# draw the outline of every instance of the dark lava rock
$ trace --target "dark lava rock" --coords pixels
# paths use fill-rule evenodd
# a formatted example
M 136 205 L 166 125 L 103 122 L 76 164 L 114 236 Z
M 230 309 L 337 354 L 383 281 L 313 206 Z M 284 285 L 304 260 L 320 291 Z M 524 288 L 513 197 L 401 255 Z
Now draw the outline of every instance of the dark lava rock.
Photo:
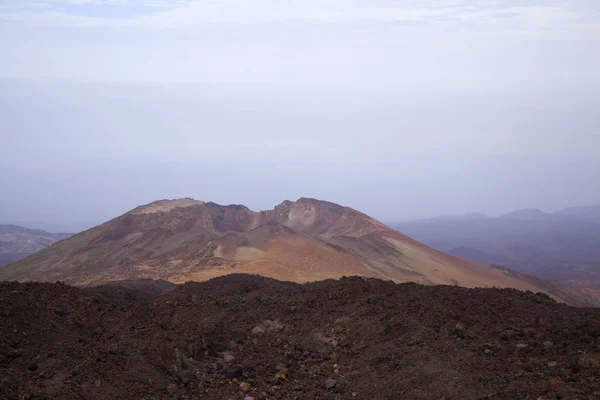
M 182 370 L 181 372 L 180 370 L 179 376 L 181 380 L 184 384 L 186 384 L 191 381 L 194 377 L 195 376 L 193 371 L 189 370 Z
M 225 376 L 230 379 L 239 378 L 243 376 L 243 369 L 241 366 L 237 365 L 229 365 L 231 366 L 226 366 L 224 369 Z
M 329 390 L 333 388 L 337 385 L 337 380 L 332 378 L 329 378 L 325 380 L 324 385 L 325 389 Z
M 552 394 L 555 399 L 590 400 L 600 388 L 600 309 L 576 308 L 549 301 L 536 301 L 537 295 L 510 289 L 469 289 L 452 286 L 423 286 L 416 284 L 396 284 L 375 279 L 347 278 L 297 285 L 249 275 L 231 275 L 200 283 L 185 283 L 162 295 L 136 292 L 135 288 L 103 287 L 80 289 L 61 284 L 0 282 L 3 305 L 12 312 L 0 318 L 0 399 L 118 399 L 171 399 L 242 400 L 250 384 L 248 395 L 258 400 L 341 399 L 398 400 L 457 400 L 491 398 L 495 400 L 536 399 L 543 395 L 549 380 L 557 376 L 560 383 Z M 549 349 L 545 341 L 555 344 Z

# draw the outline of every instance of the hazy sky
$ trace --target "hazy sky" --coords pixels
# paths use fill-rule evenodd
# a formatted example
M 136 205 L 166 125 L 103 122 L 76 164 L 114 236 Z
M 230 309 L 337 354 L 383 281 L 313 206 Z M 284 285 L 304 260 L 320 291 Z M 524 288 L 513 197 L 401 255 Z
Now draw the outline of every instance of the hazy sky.
M 354 207 L 384 221 L 477 211 L 492 214 L 533 206 L 549 211 L 569 206 L 600 203 L 600 1 L 592 0 L 201 0 L 0 0 L 0 222 L 36 224 L 75 229 L 105 220 L 152 200 L 187 196 L 226 204 L 242 203 L 257 211 L 300 196 L 321 198 Z

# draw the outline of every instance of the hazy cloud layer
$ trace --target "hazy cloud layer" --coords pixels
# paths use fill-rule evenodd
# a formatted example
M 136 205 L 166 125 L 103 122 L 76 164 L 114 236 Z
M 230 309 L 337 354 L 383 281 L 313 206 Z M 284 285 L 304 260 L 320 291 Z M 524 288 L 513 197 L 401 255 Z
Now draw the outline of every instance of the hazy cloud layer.
M 69 0 L 0 2 L 0 136 L 3 152 L 0 162 L 0 222 L 96 223 L 142 203 L 159 198 L 188 196 L 225 203 L 242 202 L 256 209 L 267 208 L 284 199 L 313 196 L 355 206 L 385 221 L 477 210 L 494 214 L 522 207 L 541 207 L 549 211 L 571 205 L 600 203 L 600 186 L 596 171 L 600 170 L 600 2 L 547 0 L 531 1 L 346 1 L 336 0 L 274 1 Z

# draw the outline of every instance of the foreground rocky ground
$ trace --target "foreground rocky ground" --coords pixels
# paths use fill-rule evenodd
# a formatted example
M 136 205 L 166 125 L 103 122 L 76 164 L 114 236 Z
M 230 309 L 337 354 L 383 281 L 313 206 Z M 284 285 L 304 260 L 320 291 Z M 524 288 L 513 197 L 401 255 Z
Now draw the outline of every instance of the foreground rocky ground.
M 186 284 L 171 290 L 163 284 L 122 287 L 101 287 L 83 290 L 61 284 L 33 283 L 0 283 L 0 399 L 234 399 L 408 399 L 600 399 L 600 309 L 579 309 L 556 303 L 546 296 L 506 289 L 467 289 L 445 286 L 430 287 L 353 278 L 299 285 L 248 275 L 232 275 L 201 283 Z

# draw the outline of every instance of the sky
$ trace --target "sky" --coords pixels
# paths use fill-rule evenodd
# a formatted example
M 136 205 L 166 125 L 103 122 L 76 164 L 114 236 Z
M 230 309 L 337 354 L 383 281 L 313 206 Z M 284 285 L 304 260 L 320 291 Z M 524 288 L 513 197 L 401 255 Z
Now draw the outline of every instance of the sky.
M 287 0 L 0 0 L 0 222 L 59 230 L 79 230 L 118 216 L 129 209 L 158 199 L 188 197 L 225 204 L 244 204 L 255 210 L 269 209 L 286 199 L 313 197 L 351 206 L 385 222 L 471 212 L 496 215 L 516 209 L 533 207 L 552 212 L 568 206 L 600 204 L 600 2 L 593 0 Z

